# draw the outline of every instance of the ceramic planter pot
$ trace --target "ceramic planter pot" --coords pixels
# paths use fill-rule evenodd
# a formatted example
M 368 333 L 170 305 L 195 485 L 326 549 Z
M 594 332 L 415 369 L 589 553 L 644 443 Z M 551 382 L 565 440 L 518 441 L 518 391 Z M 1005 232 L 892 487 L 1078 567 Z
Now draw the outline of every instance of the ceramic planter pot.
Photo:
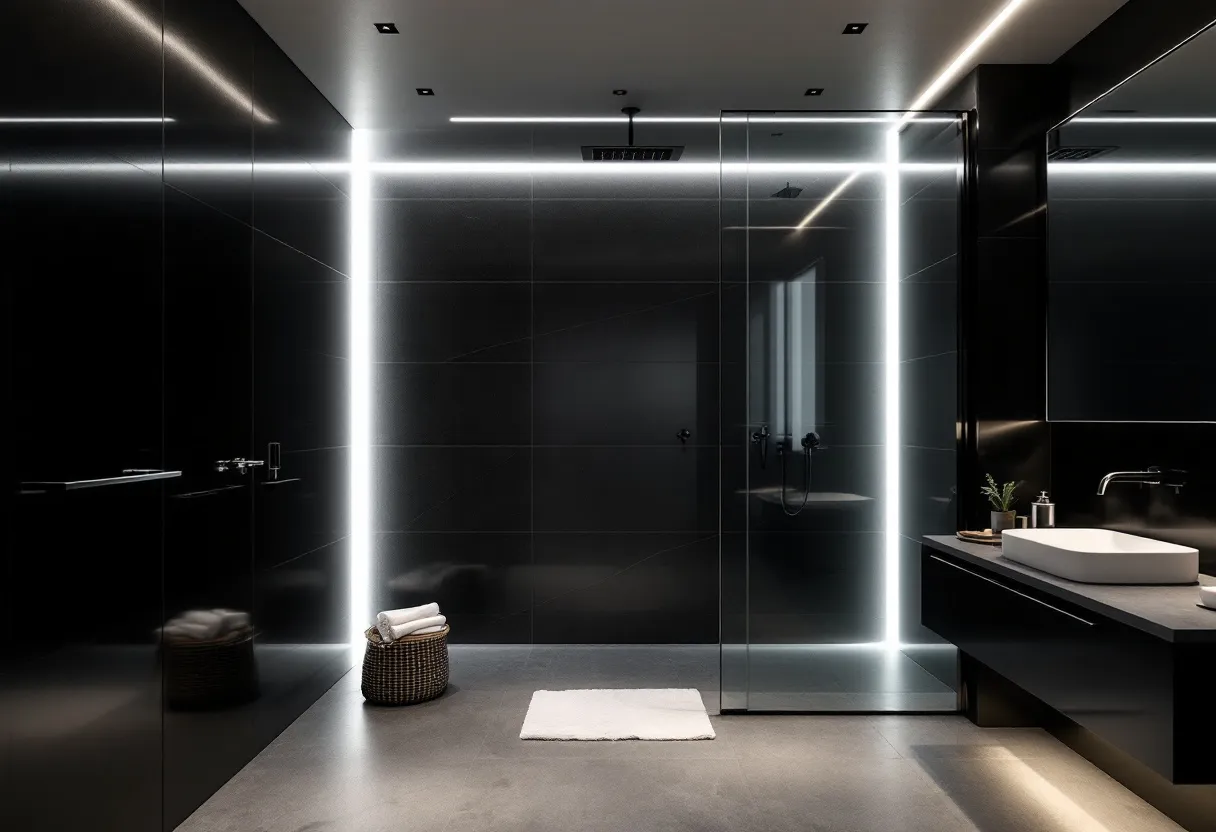
M 1015 511 L 1011 510 L 1006 512 L 994 511 L 990 511 L 990 527 L 994 533 L 999 533 L 1006 529 L 1011 529 L 1015 527 Z

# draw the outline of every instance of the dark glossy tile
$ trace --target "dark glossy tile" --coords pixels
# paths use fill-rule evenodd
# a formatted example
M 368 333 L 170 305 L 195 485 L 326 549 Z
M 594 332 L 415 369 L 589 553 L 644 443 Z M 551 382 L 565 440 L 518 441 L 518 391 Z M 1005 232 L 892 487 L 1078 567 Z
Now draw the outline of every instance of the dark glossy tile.
M 343 274 L 299 251 L 260 232 L 254 235 L 254 277 L 255 285 L 254 312 L 261 346 L 281 344 L 296 350 L 304 350 L 340 357 L 350 356 L 350 282 Z
M 532 368 L 526 364 L 381 364 L 376 369 L 372 395 L 379 409 L 389 417 L 376 420 L 373 437 L 374 444 L 429 445 L 526 445 L 531 441 L 532 419 Z
M 958 529 L 957 470 L 956 451 L 906 447 L 901 450 L 901 533 L 915 539 L 927 534 L 950 534 Z
M 953 279 L 953 268 L 958 265 L 956 259 L 951 259 L 930 270 L 940 278 L 942 271 L 950 271 L 945 282 L 908 280 L 901 285 L 900 295 L 901 315 L 901 360 L 907 360 L 958 350 L 958 326 L 957 315 L 959 286 Z
M 456 643 L 526 643 L 531 642 L 533 581 L 531 577 L 532 548 L 531 535 L 525 532 L 510 534 L 467 534 L 389 533 L 377 535 L 374 558 L 373 606 L 381 610 L 437 602 L 452 628 L 451 640 Z
M 957 194 L 941 195 L 930 191 L 912 197 L 901 208 L 900 224 L 901 256 L 900 268 L 901 278 L 916 275 L 934 264 L 958 253 L 960 246 L 959 208 Z
M 718 535 L 714 534 L 541 534 L 536 537 L 535 640 L 539 643 L 708 643 L 717 641 Z
M 266 484 L 264 480 L 254 487 L 254 508 L 257 527 L 256 566 L 259 571 L 274 569 L 300 556 L 332 545 L 349 534 L 347 472 L 349 452 L 344 448 L 300 452 L 288 449 L 283 455 L 282 481 L 274 485 Z
M 885 365 L 874 363 L 821 364 L 812 369 L 814 375 L 805 381 L 816 383 L 819 400 L 816 406 L 816 428 L 825 444 L 846 445 L 864 445 L 881 443 L 884 438 L 884 395 Z
M 653 201 L 623 200 L 539 200 L 534 203 L 533 277 L 538 281 L 562 280 L 663 281 L 714 281 L 718 274 L 719 214 L 717 200 Z
M 448 361 L 493 362 L 529 361 L 531 354 L 531 287 L 525 283 L 494 285 L 457 284 L 408 284 L 380 283 L 373 286 L 373 324 L 374 354 L 379 361 Z
M 567 447 L 535 449 L 535 530 L 540 531 L 704 531 L 717 529 L 717 448 L 622 448 Z
M 535 436 L 538 444 L 606 444 L 680 446 L 677 433 L 684 428 L 691 432 L 690 444 L 716 443 L 718 399 L 718 367 L 713 364 L 641 362 L 620 364 L 619 363 L 544 363 L 535 365 Z
M 749 548 L 749 596 L 750 636 L 752 643 L 771 644 L 818 643 L 861 643 L 882 640 L 883 535 L 876 533 L 752 533 Z
M 377 280 L 409 281 L 414 280 L 527 280 L 531 273 L 531 207 L 528 201 L 464 199 L 437 199 L 433 200 L 377 200 L 372 204 L 373 230 L 377 253 L 374 269 Z
M 223 89 L 190 61 L 168 57 L 164 62 L 164 115 L 172 120 L 164 128 L 164 182 L 249 225 L 253 217 L 252 181 L 253 113 L 251 106 L 254 33 L 258 30 L 238 4 L 220 3 L 204 7 L 186 0 L 164 0 L 164 30 L 186 44 L 206 44 L 207 69 L 227 82 Z
M 277 548 L 278 542 L 263 534 L 258 537 L 258 546 L 267 551 L 259 552 L 259 557 L 276 558 L 286 556 L 272 567 L 258 571 L 255 577 L 254 606 L 261 643 L 271 645 L 346 645 L 348 638 L 350 539 L 344 538 L 312 550 L 297 552 L 284 546 Z
M 255 458 L 251 446 L 252 368 L 249 351 L 252 338 L 252 234 L 248 226 L 206 204 L 171 189 L 166 189 L 164 210 L 165 328 L 165 421 L 168 465 L 184 473 L 178 486 L 187 489 L 214 487 L 213 461 L 238 457 Z
M 717 361 L 718 309 L 717 286 L 711 283 L 692 285 L 538 284 L 534 287 L 536 361 Z
M 373 452 L 373 480 L 377 485 L 374 495 L 373 516 L 377 531 L 528 531 L 532 513 L 530 455 L 528 448 L 406 448 L 379 446 Z
M 821 296 L 824 306 L 822 322 L 823 329 L 821 342 L 824 360 L 832 362 L 873 362 L 882 360 L 885 338 L 882 326 L 884 286 L 878 283 L 830 284 L 823 287 Z
M 957 387 L 957 354 L 953 352 L 904 362 L 900 365 L 902 402 L 900 407 L 901 441 L 906 445 L 952 450 L 956 447 L 959 405 Z

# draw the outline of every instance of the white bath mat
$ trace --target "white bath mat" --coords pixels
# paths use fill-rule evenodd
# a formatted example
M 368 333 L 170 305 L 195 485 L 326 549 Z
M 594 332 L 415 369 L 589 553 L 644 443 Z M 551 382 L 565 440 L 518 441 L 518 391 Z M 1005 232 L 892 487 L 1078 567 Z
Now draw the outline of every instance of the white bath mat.
M 525 740 L 714 740 L 715 735 L 699 692 L 694 689 L 592 689 L 594 690 L 536 691 L 533 695 L 519 737 Z

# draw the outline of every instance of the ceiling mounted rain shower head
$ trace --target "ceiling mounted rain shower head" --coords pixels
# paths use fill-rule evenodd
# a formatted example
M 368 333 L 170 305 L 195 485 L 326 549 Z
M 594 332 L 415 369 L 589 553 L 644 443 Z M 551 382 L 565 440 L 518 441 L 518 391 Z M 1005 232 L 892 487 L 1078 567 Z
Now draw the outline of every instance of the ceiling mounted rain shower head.
M 802 192 L 804 188 L 792 186 L 788 181 L 787 185 L 783 188 L 772 194 L 772 198 L 785 199 L 796 199 Z
M 625 107 L 621 111 L 629 117 L 628 138 L 628 146 L 617 146 L 599 145 L 582 147 L 582 156 L 585 161 L 632 161 L 647 162 L 680 160 L 684 146 L 640 146 L 634 144 L 634 118 L 641 110 L 636 107 Z

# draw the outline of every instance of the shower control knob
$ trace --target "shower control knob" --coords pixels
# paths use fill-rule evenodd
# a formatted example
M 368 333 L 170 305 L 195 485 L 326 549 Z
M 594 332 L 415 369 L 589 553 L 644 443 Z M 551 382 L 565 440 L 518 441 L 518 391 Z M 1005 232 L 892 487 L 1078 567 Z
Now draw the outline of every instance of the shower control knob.
M 681 429 L 677 434 L 677 438 L 679 438 L 682 444 L 686 444 L 691 437 L 691 431 L 687 429 Z

